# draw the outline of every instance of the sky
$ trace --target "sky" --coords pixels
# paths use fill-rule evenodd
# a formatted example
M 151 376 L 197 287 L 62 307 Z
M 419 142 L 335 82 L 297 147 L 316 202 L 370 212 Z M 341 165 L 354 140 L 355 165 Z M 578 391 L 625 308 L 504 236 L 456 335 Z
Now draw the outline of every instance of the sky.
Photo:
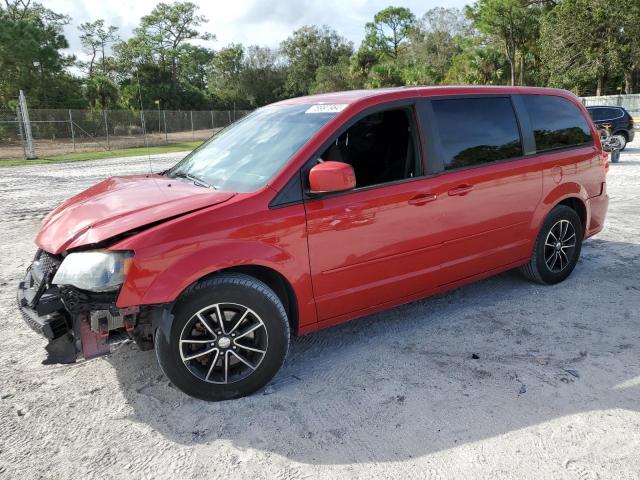
M 375 13 L 392 4 L 409 8 L 419 17 L 427 10 L 436 6 L 451 7 L 463 7 L 469 0 L 402 0 L 394 2 L 390 0 L 211 0 L 190 0 L 200 7 L 200 13 L 205 15 L 210 21 L 200 29 L 215 34 L 218 40 L 208 43 L 209 47 L 217 50 L 231 43 L 255 44 L 276 47 L 296 29 L 306 24 L 329 25 L 357 46 L 364 36 L 364 24 L 372 19 Z M 70 45 L 70 52 L 83 59 L 78 37 L 78 24 L 103 18 L 106 23 L 120 28 L 120 36 L 125 39 L 131 36 L 132 31 L 138 24 L 141 17 L 149 13 L 159 1 L 153 0 L 39 0 L 44 5 L 55 12 L 69 15 L 72 19 L 71 24 L 66 26 L 65 33 Z

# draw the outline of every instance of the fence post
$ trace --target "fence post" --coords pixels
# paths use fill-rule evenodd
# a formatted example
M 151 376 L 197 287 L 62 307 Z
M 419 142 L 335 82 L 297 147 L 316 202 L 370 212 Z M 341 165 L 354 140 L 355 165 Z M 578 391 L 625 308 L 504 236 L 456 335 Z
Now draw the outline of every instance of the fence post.
M 166 112 L 167 111 L 163 110 L 164 132 L 165 136 L 165 143 L 168 144 L 167 126 L 166 121 Z
M 140 112 L 141 125 L 143 133 L 144 142 L 144 146 L 148 148 L 148 144 L 146 132 L 146 122 L 143 109 L 141 109 Z
M 194 126 L 193 121 L 193 112 L 191 109 L 190 113 L 191 125 L 192 135 L 192 139 L 195 140 Z
M 20 89 L 19 96 L 19 100 L 21 115 L 23 123 L 23 127 L 26 144 L 26 148 L 25 153 L 26 159 L 36 159 L 37 157 L 34 147 L 32 134 L 29 116 L 27 106 L 26 99 L 23 91 Z
M 211 111 L 212 130 L 213 133 L 215 133 L 215 128 L 214 115 L 214 111 Z
M 68 110 L 69 116 L 70 128 L 72 141 L 73 147 L 73 151 L 76 152 L 75 134 L 73 121 L 71 109 Z
M 106 139 L 107 145 L 107 149 L 110 150 L 110 142 L 109 135 L 108 124 L 107 111 L 105 110 L 103 110 L 104 119 L 105 125 Z
M 232 111 L 228 110 L 229 124 L 233 123 L 231 121 L 231 112 Z

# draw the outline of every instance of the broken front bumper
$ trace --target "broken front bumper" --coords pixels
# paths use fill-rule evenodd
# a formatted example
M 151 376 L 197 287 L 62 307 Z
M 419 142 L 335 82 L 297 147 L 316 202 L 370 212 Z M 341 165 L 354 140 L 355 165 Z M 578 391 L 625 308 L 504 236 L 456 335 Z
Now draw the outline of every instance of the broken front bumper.
M 50 284 L 63 259 L 39 250 L 25 276 L 24 281 L 19 284 L 17 294 L 18 306 L 25 322 L 33 330 L 47 338 L 49 342 L 45 348 L 49 354 L 48 363 L 71 363 L 80 357 L 88 359 L 109 353 L 111 340 L 123 334 L 131 334 L 135 341 L 144 348 L 148 346 L 150 327 L 144 327 L 145 322 L 139 322 L 139 308 L 120 310 L 115 307 L 117 293 L 97 293 L 85 291 L 69 286 L 58 286 Z

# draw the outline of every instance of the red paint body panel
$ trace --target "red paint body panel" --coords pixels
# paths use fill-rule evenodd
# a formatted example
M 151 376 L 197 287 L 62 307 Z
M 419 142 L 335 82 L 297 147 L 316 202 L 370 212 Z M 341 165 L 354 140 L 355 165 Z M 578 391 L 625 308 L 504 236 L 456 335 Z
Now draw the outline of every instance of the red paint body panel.
M 592 123 L 594 146 L 523 157 L 514 161 L 494 163 L 317 198 L 279 208 L 269 208 L 269 204 L 316 151 L 349 119 L 370 107 L 396 101 L 438 95 L 541 93 L 562 96 L 578 106 L 590 118 L 574 95 L 561 90 L 508 87 L 423 87 L 345 92 L 287 100 L 284 104 L 348 104 L 296 153 L 267 186 L 255 192 L 238 194 L 214 191 L 160 176 L 109 179 L 66 202 L 46 218 L 36 243 L 52 254 L 102 241 L 145 225 L 154 225 L 113 244 L 111 250 L 134 250 L 133 263 L 116 304 L 120 307 L 173 302 L 191 284 L 210 273 L 236 266 L 258 266 L 276 271 L 292 286 L 298 308 L 298 333 L 306 333 L 477 280 L 527 263 L 541 223 L 556 203 L 573 197 L 585 205 L 587 237 L 601 231 L 608 203 L 606 194 L 605 165 L 599 140 Z
M 350 190 L 356 187 L 356 180 L 354 170 L 351 166 L 341 162 L 326 161 L 311 169 L 309 173 L 309 180 L 310 190 L 314 192 L 332 192 Z
M 223 202 L 232 197 L 233 193 L 219 192 L 196 186 L 191 183 L 156 175 L 146 176 L 113 177 L 98 184 L 69 199 L 54 210 L 44 219 L 36 240 L 37 245 L 44 250 L 56 254 L 78 246 L 97 243 L 124 232 L 190 211 Z

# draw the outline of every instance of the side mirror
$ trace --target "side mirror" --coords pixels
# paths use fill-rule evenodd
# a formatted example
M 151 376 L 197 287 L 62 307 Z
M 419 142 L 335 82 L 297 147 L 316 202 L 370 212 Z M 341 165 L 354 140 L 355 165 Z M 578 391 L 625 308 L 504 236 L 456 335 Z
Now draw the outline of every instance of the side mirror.
M 325 161 L 315 166 L 310 170 L 309 177 L 310 190 L 312 194 L 316 194 L 345 191 L 355 188 L 356 184 L 356 179 L 354 171 L 351 165 L 342 162 L 330 161 Z

